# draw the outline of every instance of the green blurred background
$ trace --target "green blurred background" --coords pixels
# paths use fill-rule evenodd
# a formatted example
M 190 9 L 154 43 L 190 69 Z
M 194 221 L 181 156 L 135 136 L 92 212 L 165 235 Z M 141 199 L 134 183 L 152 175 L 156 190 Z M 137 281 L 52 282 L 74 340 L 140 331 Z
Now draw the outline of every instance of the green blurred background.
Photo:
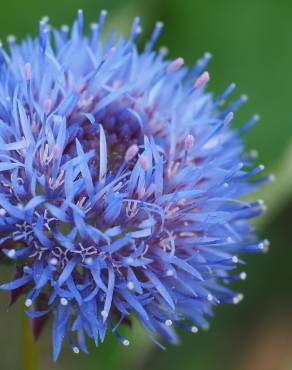
M 35 0 L 1 1 L 0 24 L 0 38 L 4 41 L 7 35 L 14 34 L 20 39 L 27 34 L 37 32 L 39 19 L 45 15 L 50 16 L 52 25 L 71 24 L 78 8 L 83 8 L 88 23 L 97 19 L 100 9 L 109 9 L 108 27 L 128 33 L 133 16 L 141 15 L 145 39 L 150 32 L 156 20 L 164 20 L 165 28 L 159 44 L 168 46 L 171 57 L 183 56 L 188 64 L 193 64 L 207 50 L 214 55 L 208 69 L 212 79 L 209 89 L 219 93 L 231 82 L 237 82 L 236 96 L 246 92 L 251 99 L 236 117 L 236 124 L 240 124 L 254 113 L 259 113 L 262 120 L 245 138 L 249 149 L 256 148 L 259 152 L 259 161 L 266 164 L 266 172 L 275 172 L 279 181 L 264 188 L 257 197 L 264 198 L 270 209 L 258 225 L 259 233 L 271 240 L 271 249 L 267 255 L 247 258 L 247 281 L 238 285 L 237 289 L 246 295 L 239 307 L 229 306 L 218 308 L 209 331 L 193 335 L 180 332 L 182 345 L 162 351 L 154 347 L 135 323 L 133 330 L 125 329 L 131 345 L 127 348 L 120 345 L 115 338 L 109 337 L 105 344 L 91 351 L 91 355 L 73 355 L 67 348 L 63 351 L 60 361 L 55 365 L 51 360 L 50 330 L 45 331 L 38 345 L 39 359 L 39 370 L 148 370 L 175 369 L 192 370 L 292 370 L 292 230 L 290 223 L 292 212 L 292 71 L 292 2 L 281 0 L 206 0 L 202 1 L 186 0 L 62 0 L 39 1 Z M 1 292 L 0 305 L 0 370 L 24 370 L 22 354 L 23 343 L 21 304 L 8 310 L 5 294 Z

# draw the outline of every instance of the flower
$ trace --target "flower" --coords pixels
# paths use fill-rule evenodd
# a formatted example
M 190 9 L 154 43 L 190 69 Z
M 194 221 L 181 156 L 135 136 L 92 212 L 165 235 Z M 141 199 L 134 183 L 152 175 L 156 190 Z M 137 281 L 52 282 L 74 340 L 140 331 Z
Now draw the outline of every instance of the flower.
M 253 116 L 240 130 L 230 129 L 234 111 L 246 100 L 244 96 L 224 108 L 223 104 L 236 85 L 231 85 L 217 99 L 205 90 L 209 75 L 205 68 L 210 58 L 208 53 L 190 70 L 184 66 L 184 59 L 166 60 L 164 48 L 157 52 L 153 49 L 163 24 L 157 23 L 152 36 L 141 53 L 136 46 L 136 40 L 141 31 L 139 18 L 135 18 L 129 39 L 111 34 L 104 44 L 101 38 L 106 12 L 102 11 L 97 24 L 92 24 L 89 37 L 83 34 L 83 14 L 80 10 L 71 32 L 66 25 L 59 30 L 50 28 L 47 17 L 41 20 L 38 39 L 28 38 L 19 45 L 12 36 L 8 40 L 10 52 L 0 49 L 0 230 L 2 259 L 15 262 L 15 277 L 0 288 L 10 291 L 12 304 L 21 294 L 25 294 L 26 313 L 32 318 L 34 336 L 38 336 L 47 318 L 53 313 L 53 337 L 54 359 L 58 358 L 65 336 L 74 352 L 87 351 L 85 336 L 92 338 L 96 345 L 105 338 L 108 329 L 126 346 L 130 342 L 119 334 L 119 326 L 135 315 L 158 346 L 157 334 L 174 344 L 178 341 L 173 327 L 180 326 L 193 333 L 208 326 L 207 317 L 211 315 L 213 307 L 221 303 L 237 304 L 243 298 L 228 287 L 229 282 L 246 278 L 245 272 L 233 272 L 242 262 L 239 255 L 265 250 L 268 242 L 256 240 L 250 220 L 264 211 L 262 200 L 249 202 L 242 199 L 269 177 L 250 179 L 263 170 L 263 166 L 252 167 L 253 153 L 244 155 L 240 134 L 255 124 L 258 118 Z

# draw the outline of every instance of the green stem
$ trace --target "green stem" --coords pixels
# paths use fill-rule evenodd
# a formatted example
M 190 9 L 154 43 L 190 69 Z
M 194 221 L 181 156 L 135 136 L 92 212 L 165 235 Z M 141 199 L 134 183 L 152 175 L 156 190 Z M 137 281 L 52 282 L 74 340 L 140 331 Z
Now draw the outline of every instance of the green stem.
M 29 317 L 25 314 L 24 315 L 22 321 L 22 335 L 23 365 L 23 369 L 26 370 L 38 370 L 37 359 L 37 347 L 33 340 L 32 335 L 30 321 Z

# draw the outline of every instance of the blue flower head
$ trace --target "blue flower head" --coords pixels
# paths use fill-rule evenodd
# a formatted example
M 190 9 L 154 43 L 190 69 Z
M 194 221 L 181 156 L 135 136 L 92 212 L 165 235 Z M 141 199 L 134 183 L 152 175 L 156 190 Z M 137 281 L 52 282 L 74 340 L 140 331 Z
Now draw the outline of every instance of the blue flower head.
M 151 338 L 159 345 L 158 336 L 176 344 L 175 327 L 182 327 L 193 333 L 206 327 L 214 306 L 225 303 L 236 304 L 243 298 L 228 287 L 230 282 L 246 278 L 245 272 L 235 272 L 243 263 L 239 255 L 266 250 L 268 242 L 255 239 L 250 219 L 261 214 L 264 209 L 262 201 L 245 202 L 242 197 L 257 189 L 258 184 L 269 179 L 256 176 L 264 166 L 252 167 L 253 153 L 244 155 L 241 134 L 257 122 L 256 116 L 238 131 L 230 127 L 234 111 L 247 99 L 243 96 L 229 105 L 223 105 L 235 86 L 231 85 L 216 99 L 205 88 L 210 76 L 204 70 L 210 58 L 208 53 L 191 69 L 185 68 L 183 59 L 167 60 L 164 48 L 157 52 L 153 49 L 162 27 L 158 22 L 150 39 L 142 52 L 137 49 L 136 42 L 141 30 L 139 17 L 135 19 L 128 39 L 113 32 L 104 43 L 101 38 L 106 12 L 102 10 L 98 23 L 92 25 L 88 37 L 83 30 L 83 14 L 81 10 L 72 28 L 51 29 L 45 17 L 40 23 L 39 35 L 17 44 L 13 37 L 8 38 L 9 52 L 0 47 L 0 214 L 1 260 L 15 262 L 15 277 L 0 288 L 10 291 L 12 304 L 21 294 L 25 294 L 26 313 L 32 318 L 34 336 L 38 336 L 46 319 L 53 314 L 53 337 L 54 359 L 58 358 L 65 336 L 75 353 L 87 352 L 86 337 L 92 338 L 96 345 L 104 340 L 108 329 L 126 346 L 130 342 L 119 334 L 119 327 L 135 315 Z

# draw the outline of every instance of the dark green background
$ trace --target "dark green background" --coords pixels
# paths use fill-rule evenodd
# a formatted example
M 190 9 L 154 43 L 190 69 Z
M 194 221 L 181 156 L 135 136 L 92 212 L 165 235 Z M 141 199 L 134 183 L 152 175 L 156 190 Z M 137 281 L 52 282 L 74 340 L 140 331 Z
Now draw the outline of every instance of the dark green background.
M 38 344 L 39 356 L 39 370 L 132 370 L 189 369 L 204 370 L 292 370 L 292 230 L 290 226 L 292 211 L 292 151 L 288 150 L 292 137 L 292 70 L 292 1 L 279 0 L 207 0 L 203 1 L 185 0 L 115 0 L 101 1 L 85 0 L 17 1 L 1 1 L 0 24 L 0 37 L 4 42 L 7 35 L 14 34 L 20 39 L 27 34 L 37 32 L 39 19 L 45 15 L 50 16 L 52 25 L 71 24 L 78 8 L 83 8 L 88 23 L 97 19 L 100 9 L 109 9 L 108 28 L 112 27 L 127 33 L 134 16 L 141 15 L 145 39 L 150 32 L 156 20 L 164 20 L 165 28 L 159 43 L 168 46 L 172 58 L 182 55 L 190 66 L 207 50 L 214 55 L 208 68 L 212 79 L 208 88 L 219 94 L 230 82 L 237 82 L 237 87 L 234 97 L 246 92 L 251 99 L 236 116 L 235 124 L 238 125 L 255 113 L 261 114 L 261 122 L 246 136 L 247 148 L 257 148 L 260 154 L 259 161 L 267 165 L 266 172 L 275 171 L 279 180 L 262 191 L 258 196 L 264 198 L 270 207 L 262 222 L 258 226 L 261 233 L 272 241 L 270 253 L 264 256 L 249 257 L 246 268 L 248 280 L 237 287 L 246 297 L 238 307 L 220 307 L 217 311 L 210 330 L 196 335 L 181 333 L 181 344 L 178 348 L 168 347 L 167 351 L 159 351 L 144 337 L 137 325 L 126 333 L 132 344 L 127 348 L 121 346 L 115 338 L 109 337 L 105 344 L 91 351 L 89 356 L 73 355 L 66 349 L 57 365 L 51 362 L 50 332 L 46 331 Z M 0 293 L 0 370 L 23 370 L 21 325 L 22 325 L 21 305 L 7 312 L 6 295 Z

